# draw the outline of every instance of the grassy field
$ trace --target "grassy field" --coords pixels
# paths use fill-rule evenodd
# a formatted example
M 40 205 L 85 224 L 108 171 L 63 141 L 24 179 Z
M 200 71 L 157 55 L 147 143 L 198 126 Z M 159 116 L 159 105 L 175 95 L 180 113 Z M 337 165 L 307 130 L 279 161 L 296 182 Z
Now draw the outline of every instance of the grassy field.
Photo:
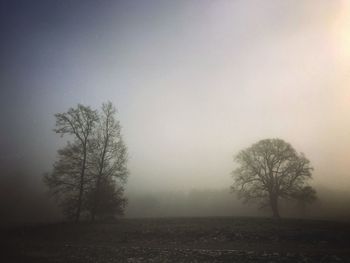
M 2 258 L 6 258 L 6 262 L 350 262 L 350 224 L 337 222 L 287 219 L 275 220 L 264 218 L 168 218 L 146 219 L 122 219 L 112 223 L 53 224 L 3 229 L 1 236 Z

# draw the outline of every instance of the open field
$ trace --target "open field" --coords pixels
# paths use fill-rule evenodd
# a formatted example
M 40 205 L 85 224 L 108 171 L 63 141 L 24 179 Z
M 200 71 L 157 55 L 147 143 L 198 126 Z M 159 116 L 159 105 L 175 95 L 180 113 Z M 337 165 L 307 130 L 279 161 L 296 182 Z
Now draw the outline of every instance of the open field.
M 111 223 L 88 224 L 54 224 L 11 228 L 2 230 L 1 246 L 4 250 L 1 255 L 8 260 L 1 262 L 350 262 L 350 223 L 345 223 L 324 221 L 287 219 L 275 220 L 264 218 L 163 218 L 161 219 L 124 219 Z

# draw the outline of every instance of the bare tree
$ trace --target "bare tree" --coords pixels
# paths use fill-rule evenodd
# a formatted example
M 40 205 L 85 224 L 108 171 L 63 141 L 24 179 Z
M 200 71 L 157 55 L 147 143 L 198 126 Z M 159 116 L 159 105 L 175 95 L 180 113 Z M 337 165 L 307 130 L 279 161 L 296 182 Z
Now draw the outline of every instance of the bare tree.
M 103 104 L 101 112 L 99 114 L 99 120 L 98 125 L 94 133 L 92 152 L 92 163 L 94 163 L 92 174 L 94 184 L 92 188 L 93 197 L 91 207 L 91 217 L 93 221 L 97 215 L 102 213 L 105 214 L 108 209 L 101 209 L 109 206 L 106 204 L 114 204 L 115 207 L 110 209 L 111 214 L 117 211 L 122 212 L 126 201 L 123 196 L 124 188 L 128 173 L 127 164 L 127 149 L 122 138 L 121 131 L 121 127 L 119 122 L 116 118 L 116 108 L 109 102 Z
M 303 190 L 307 180 L 312 177 L 311 171 L 313 170 L 308 159 L 302 154 L 297 153 L 290 144 L 280 139 L 265 139 L 254 144 L 250 147 L 239 152 L 235 157 L 235 161 L 238 163 L 239 167 L 232 172 L 234 180 L 232 190 L 238 193 L 238 196 L 246 201 L 253 200 L 260 200 L 264 205 L 264 202 L 270 205 L 273 213 L 273 217 L 277 218 L 280 217 L 278 205 L 279 198 L 295 198 L 296 194 Z
M 44 180 L 54 195 L 58 197 L 66 215 L 70 218 L 74 217 L 76 221 L 79 221 L 82 211 L 90 214 L 92 221 L 96 216 L 103 217 L 112 216 L 123 213 L 126 203 L 126 199 L 124 196 L 124 186 L 126 182 L 128 173 L 127 164 L 127 149 L 121 135 L 121 127 L 119 122 L 116 118 L 116 108 L 109 102 L 102 105 L 102 110 L 98 112 L 88 107 L 79 104 L 76 108 L 71 108 L 65 113 L 56 114 L 56 127 L 55 131 L 63 136 L 67 134 L 73 136 L 73 142 L 68 144 L 62 149 L 58 151 L 58 160 L 54 163 L 53 172 L 44 176 Z
M 98 120 L 98 116 L 96 112 L 89 107 L 78 104 L 77 108 L 70 108 L 67 112 L 55 114 L 56 120 L 56 127 L 55 132 L 64 135 L 72 135 L 74 141 L 72 144 L 68 144 L 67 147 L 59 151 L 59 159 L 54 166 L 54 170 L 52 174 L 46 175 L 45 180 L 51 189 L 58 194 L 64 193 L 69 194 L 71 201 L 70 203 L 71 209 L 75 210 L 75 221 L 79 221 L 82 207 L 84 188 L 86 185 L 86 180 L 87 160 L 91 137 L 95 126 Z

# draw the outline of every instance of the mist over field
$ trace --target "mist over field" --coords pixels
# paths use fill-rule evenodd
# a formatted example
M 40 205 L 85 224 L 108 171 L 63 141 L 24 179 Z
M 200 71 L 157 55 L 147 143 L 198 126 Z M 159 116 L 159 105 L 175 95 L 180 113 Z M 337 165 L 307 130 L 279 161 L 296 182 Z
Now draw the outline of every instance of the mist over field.
M 71 138 L 55 135 L 55 113 L 64 112 L 80 103 L 97 108 L 102 102 L 110 101 L 116 106 L 129 156 L 128 166 L 130 172 L 126 188 L 127 204 L 125 217 L 269 216 L 270 211 L 242 203 L 229 189 L 233 182 L 231 172 L 238 166 L 232 159 L 239 151 L 264 138 L 281 138 L 308 157 L 314 170 L 310 184 L 316 189 L 318 198 L 303 214 L 293 203 L 281 203 L 281 216 L 350 220 L 349 204 L 350 200 L 350 4 L 346 1 L 228 1 L 159 1 L 0 1 L 0 119 L 0 223 L 49 222 L 63 220 L 60 211 L 42 181 L 43 174 L 50 171 L 57 157 L 57 151 Z
M 226 217 L 230 216 L 247 217 L 270 217 L 270 211 L 268 207 L 259 209 L 255 203 L 247 204 L 237 199 L 236 195 L 232 194 L 229 188 L 216 189 L 210 188 L 198 188 L 185 191 L 179 190 L 175 191 L 169 190 L 156 190 L 150 191 L 142 190 L 135 192 L 127 191 L 128 204 L 125 213 L 125 217 L 130 218 L 182 217 Z M 8 225 L 17 225 L 25 223 L 36 223 L 55 222 L 64 220 L 61 210 L 50 196 L 40 179 L 37 175 L 28 173 L 28 169 L 24 171 L 9 171 L 1 177 L 0 190 L 1 224 Z M 282 202 L 280 203 L 282 217 L 300 218 L 319 219 L 346 221 L 350 221 L 350 213 L 348 207 L 350 196 L 349 191 L 342 191 L 319 185 L 315 187 L 318 195 L 318 200 L 311 204 L 307 205 L 307 209 L 305 213 L 293 202 Z

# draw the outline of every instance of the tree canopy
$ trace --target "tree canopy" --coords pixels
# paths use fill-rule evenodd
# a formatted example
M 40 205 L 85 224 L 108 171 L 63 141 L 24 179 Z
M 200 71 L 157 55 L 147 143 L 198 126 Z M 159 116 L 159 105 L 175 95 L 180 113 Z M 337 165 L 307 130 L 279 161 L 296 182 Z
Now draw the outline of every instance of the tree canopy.
M 280 217 L 278 205 L 279 199 L 283 199 L 296 198 L 305 195 L 305 189 L 310 192 L 311 187 L 307 186 L 307 182 L 312 176 L 312 168 L 308 159 L 301 153 L 297 153 L 293 147 L 288 143 L 280 139 L 264 139 L 241 151 L 236 155 L 234 159 L 239 166 L 232 172 L 234 181 L 232 186 L 232 190 L 238 193 L 239 198 L 243 198 L 246 201 L 257 200 L 263 205 L 268 204 L 271 208 L 274 217 Z

